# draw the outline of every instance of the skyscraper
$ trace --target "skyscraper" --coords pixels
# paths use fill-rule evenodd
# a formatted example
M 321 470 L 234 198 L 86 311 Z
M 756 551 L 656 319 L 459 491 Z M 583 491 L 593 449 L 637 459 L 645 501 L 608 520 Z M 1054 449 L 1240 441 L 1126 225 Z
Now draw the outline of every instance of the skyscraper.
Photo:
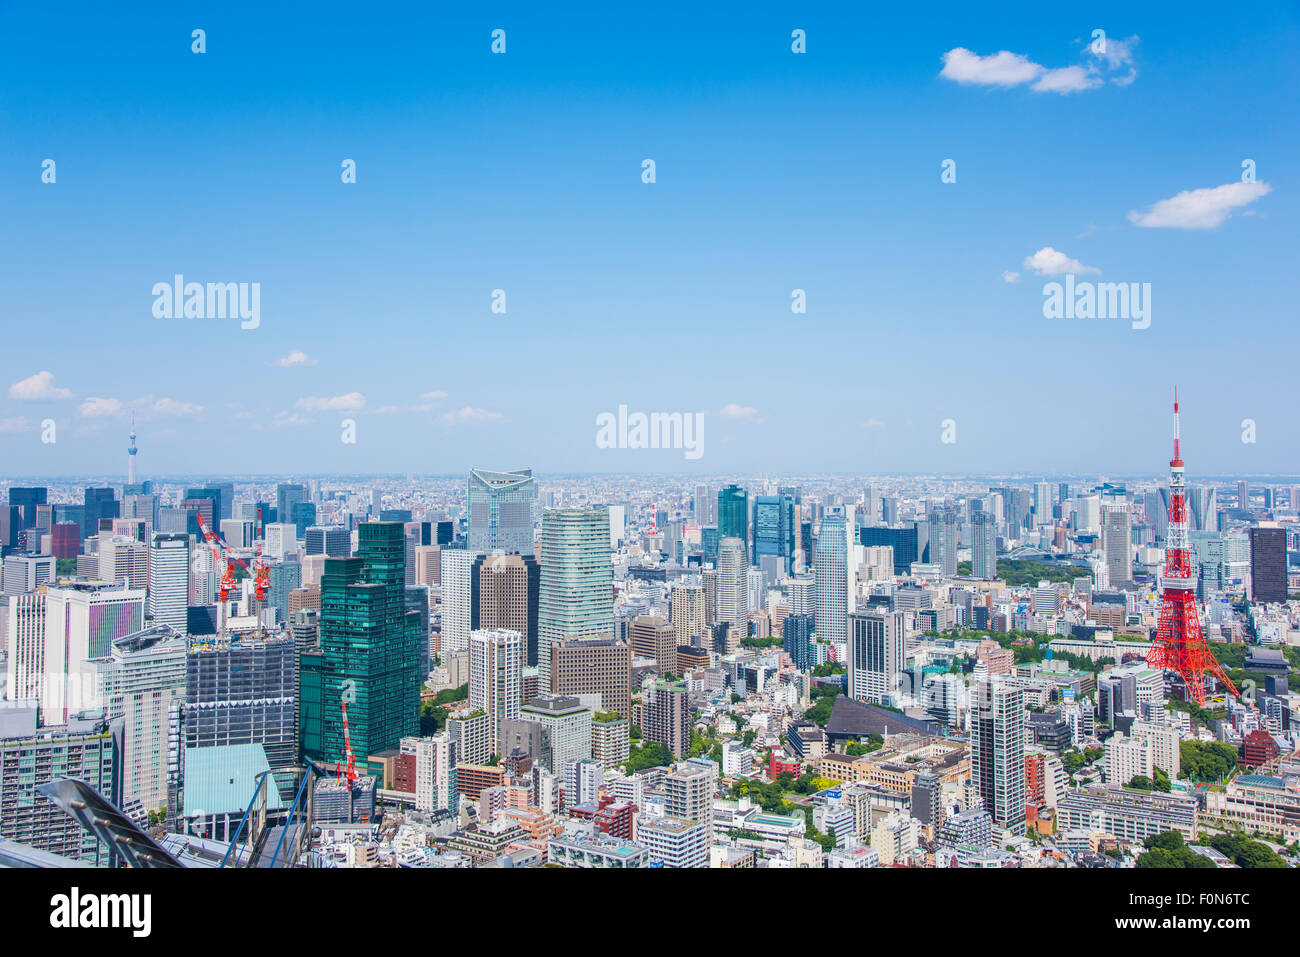
M 700 484 L 695 486 L 693 503 L 695 520 L 696 524 L 701 526 L 710 525 L 716 525 L 716 516 L 717 502 L 716 495 L 708 484 Z
M 1103 497 L 1101 508 L 1102 543 L 1109 587 L 1119 587 L 1132 583 L 1132 555 L 1130 517 L 1126 498 Z
M 706 629 L 706 599 L 704 587 L 698 576 L 688 576 L 681 580 L 673 582 L 670 592 L 671 608 L 671 619 L 675 632 L 676 643 L 680 645 L 690 644 L 693 637 L 705 635 Z
M 997 825 L 1023 836 L 1025 828 L 1026 779 L 1024 766 L 1026 738 L 1024 691 L 1001 678 L 981 678 L 975 687 L 977 700 L 971 716 L 971 776 L 986 810 Z
M 895 704 L 900 691 L 900 678 L 906 668 L 904 612 L 870 612 L 853 612 L 849 617 L 850 634 L 848 662 L 848 695 L 855 700 L 877 703 Z
M 1288 593 L 1288 568 L 1285 530 L 1279 527 L 1253 527 L 1248 530 L 1250 549 L 1251 597 L 1256 602 L 1286 602 Z
M 543 512 L 538 624 L 538 665 L 541 687 L 550 687 L 550 645 L 565 638 L 613 636 L 613 577 L 607 509 L 565 508 Z
M 320 654 L 320 697 L 323 722 L 318 752 L 308 756 L 324 762 L 337 762 L 344 752 L 341 702 L 346 701 L 353 749 L 358 756 L 398 747 L 402 737 L 419 733 L 419 696 L 427 655 L 417 629 L 406 622 L 403 525 L 398 523 L 373 522 L 360 525 L 358 555 L 353 558 L 327 558 L 321 579 Z M 304 656 L 304 685 L 310 681 Z
M 119 516 L 119 506 L 112 488 L 89 487 L 84 489 L 84 511 L 82 521 L 82 539 L 98 533 L 100 518 L 115 518 Z
M 731 537 L 738 538 L 743 542 L 749 540 L 748 527 L 748 493 L 738 485 L 733 484 L 725 487 L 718 492 L 717 523 L 719 539 Z
M 790 656 L 795 667 L 801 671 L 810 671 L 814 664 L 811 639 L 814 625 L 813 615 L 801 614 L 791 614 L 786 616 L 782 625 L 783 648 Z
M 533 507 L 537 491 L 531 470 L 496 471 L 472 469 L 468 478 L 468 503 L 469 517 L 468 542 L 470 552 L 484 553 L 500 550 L 528 555 L 533 554 Z
M 888 546 L 892 549 L 894 574 L 898 575 L 907 574 L 912 563 L 919 560 L 919 537 L 917 529 L 914 524 L 905 528 L 877 527 L 862 527 L 859 532 L 861 544 L 865 546 Z
M 992 514 L 983 510 L 972 513 L 972 573 L 975 578 L 983 580 L 993 580 L 997 578 L 996 522 Z
M 470 708 L 484 711 L 489 717 L 491 735 L 496 753 L 500 754 L 500 738 L 503 722 L 519 718 L 521 703 L 521 670 L 523 658 L 523 637 L 519 632 L 502 628 L 474 630 L 470 635 L 469 648 L 469 661 L 470 669 L 468 693 Z
M 287 523 L 292 521 L 293 511 L 294 506 L 307 501 L 307 491 L 305 485 L 294 483 L 281 483 L 277 485 L 276 496 L 276 522 Z M 264 514 L 261 518 L 263 522 L 269 521 L 270 517 Z
M 791 496 L 760 496 L 755 499 L 752 545 L 752 563 L 759 567 L 764 556 L 774 556 L 780 558 L 786 575 L 792 571 L 797 537 L 795 505 Z
M 736 624 L 746 623 L 749 609 L 748 603 L 747 574 L 750 566 L 747 560 L 745 543 L 741 539 L 728 537 L 720 541 L 716 580 L 716 604 L 715 621 Z
M 854 575 L 850 562 L 852 528 L 842 508 L 836 507 L 825 512 L 814 550 L 815 596 L 816 608 L 816 634 L 823 640 L 842 643 L 848 639 L 848 614 L 855 606 L 855 590 Z
M 644 733 L 647 741 L 665 744 L 679 760 L 690 751 L 690 712 L 687 689 L 685 683 L 659 680 L 648 686 L 643 693 L 644 703 Z
M 929 536 L 930 562 L 940 568 L 944 576 L 949 577 L 955 576 L 957 572 L 957 516 L 955 510 L 947 508 L 931 510 L 929 524 Z
M 552 662 L 551 693 L 563 695 L 600 694 L 602 712 L 614 712 L 626 717 L 630 712 L 630 681 L 632 650 L 628 643 L 609 637 L 594 638 L 570 638 L 552 645 Z
M 537 662 L 539 596 L 541 568 L 532 554 L 522 555 L 499 553 L 474 557 L 470 572 L 470 601 L 471 629 L 505 628 L 520 633 L 523 637 L 525 657 L 523 663 L 528 666 L 535 666 Z
M 442 653 L 446 655 L 466 651 L 473 626 L 473 605 L 472 572 L 475 554 L 465 549 L 442 547 L 440 551 L 441 625 L 440 637 Z
M 43 724 L 65 724 L 70 716 L 102 705 L 95 698 L 93 670 L 88 663 L 90 659 L 108 657 L 113 640 L 141 631 L 143 624 L 145 590 L 100 584 L 74 583 L 49 588 L 45 595 L 46 608 L 42 667 L 44 679 L 40 683 L 40 707 Z
M 152 536 L 148 559 L 148 593 L 146 608 L 154 624 L 165 624 L 183 633 L 187 626 L 187 609 L 189 602 L 190 569 L 189 536 L 180 534 L 156 534 Z

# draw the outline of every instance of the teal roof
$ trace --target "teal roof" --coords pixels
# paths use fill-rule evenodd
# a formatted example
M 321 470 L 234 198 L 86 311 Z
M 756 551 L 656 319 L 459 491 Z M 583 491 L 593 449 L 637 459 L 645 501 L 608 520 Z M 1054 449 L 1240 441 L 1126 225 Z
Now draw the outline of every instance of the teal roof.
M 1255 786 L 1260 786 L 1278 788 L 1284 788 L 1285 782 L 1280 778 L 1266 775 L 1254 774 L 1243 774 L 1237 779 L 1239 783 Z
M 242 813 L 252 800 L 259 775 L 271 769 L 262 744 L 249 744 L 188 748 L 185 752 L 184 794 L 183 805 L 184 815 Z M 284 807 L 274 780 L 270 780 L 267 789 L 267 810 L 278 810 Z

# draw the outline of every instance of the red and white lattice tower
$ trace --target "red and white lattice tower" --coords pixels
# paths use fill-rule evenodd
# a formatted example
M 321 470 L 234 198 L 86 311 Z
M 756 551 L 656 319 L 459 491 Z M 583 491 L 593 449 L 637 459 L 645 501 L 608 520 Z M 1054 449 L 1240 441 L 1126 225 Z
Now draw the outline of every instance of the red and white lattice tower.
M 1175 672 L 1180 678 L 1188 696 L 1199 704 L 1205 704 L 1205 675 L 1212 675 L 1235 695 L 1241 696 L 1212 653 L 1204 637 L 1199 617 L 1192 569 L 1187 522 L 1187 508 L 1184 484 L 1184 465 L 1180 450 L 1179 405 L 1175 389 L 1174 414 L 1174 453 L 1170 463 L 1169 516 L 1161 609 L 1156 637 L 1147 659 L 1151 666 Z

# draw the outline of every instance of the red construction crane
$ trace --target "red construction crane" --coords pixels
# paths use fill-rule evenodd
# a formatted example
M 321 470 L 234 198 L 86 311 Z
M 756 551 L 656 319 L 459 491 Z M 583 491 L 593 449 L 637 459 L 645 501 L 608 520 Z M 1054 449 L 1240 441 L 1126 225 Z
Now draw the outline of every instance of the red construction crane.
M 269 580 L 269 567 L 262 555 L 262 549 L 265 536 L 260 506 L 257 510 L 257 527 L 263 528 L 263 536 L 257 540 L 256 549 L 256 557 L 254 561 L 254 590 L 255 596 L 259 602 L 264 601 L 271 588 Z
M 239 560 L 225 549 L 224 543 L 220 539 L 206 524 L 201 512 L 196 512 L 195 516 L 199 529 L 212 551 L 217 567 L 225 567 L 218 589 L 217 600 L 222 603 L 228 603 L 230 593 L 236 586 L 235 572 L 235 563 Z
M 254 595 L 259 602 L 264 601 L 270 589 L 268 565 L 260 558 L 260 544 L 256 561 L 257 570 L 250 569 L 248 565 L 231 552 L 228 547 L 206 524 L 201 513 L 195 512 L 196 521 L 205 539 L 211 548 L 218 564 L 225 562 L 225 571 L 219 588 L 218 601 L 228 602 L 230 591 L 236 587 L 235 570 L 236 564 L 254 579 Z
M 344 751 L 346 759 L 346 776 L 349 788 L 354 785 L 358 777 L 355 765 L 355 755 L 350 742 L 350 732 L 345 698 L 341 702 L 344 737 Z M 341 781 L 344 776 L 344 769 L 341 764 L 336 766 L 336 776 Z

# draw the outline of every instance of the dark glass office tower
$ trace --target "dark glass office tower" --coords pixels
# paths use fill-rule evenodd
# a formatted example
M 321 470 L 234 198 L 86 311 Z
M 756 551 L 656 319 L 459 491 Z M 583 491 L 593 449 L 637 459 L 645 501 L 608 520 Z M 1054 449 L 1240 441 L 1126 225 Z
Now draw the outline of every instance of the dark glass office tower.
M 343 760 L 344 746 L 341 704 L 346 695 L 351 742 L 359 762 L 380 751 L 398 747 L 403 736 L 419 734 L 419 693 L 428 651 L 421 641 L 417 611 L 408 613 L 417 619 L 409 622 L 405 606 L 405 530 L 401 523 L 369 522 L 358 527 L 359 546 L 356 558 L 327 558 L 321 582 L 320 647 L 320 737 L 306 729 L 303 745 L 308 757 L 327 763 Z M 319 739 L 319 754 L 308 751 Z
M 748 518 L 748 499 L 746 491 L 737 485 L 732 484 L 721 489 L 718 494 L 718 531 L 719 539 L 731 537 L 739 538 L 743 541 L 749 541 Z
M 292 507 L 288 519 L 295 525 L 297 538 L 301 538 L 305 536 L 307 528 L 316 525 L 316 507 L 314 503 L 308 502 L 297 502 Z
M 9 488 L 9 505 L 21 508 L 21 528 L 31 528 L 35 526 L 38 506 L 47 504 L 47 487 L 18 487 Z
M 106 518 L 116 518 L 120 516 L 118 503 L 112 488 L 101 488 L 89 487 L 84 490 L 84 513 L 82 521 L 82 539 L 97 534 L 100 520 Z
M 806 614 L 790 614 L 783 621 L 783 648 L 790 656 L 796 668 L 802 671 L 809 671 L 813 666 L 812 644 L 811 640 L 814 627 L 814 616 Z
M 760 496 L 755 499 L 753 534 L 751 549 L 752 564 L 759 567 L 762 557 L 771 555 L 782 558 L 784 570 L 788 573 L 792 572 L 794 554 L 796 547 L 795 508 L 793 498 L 788 495 Z
M 889 546 L 893 548 L 894 569 L 896 574 L 907 574 L 911 564 L 918 560 L 918 532 L 914 522 L 911 527 L 901 528 L 875 527 L 861 527 L 859 531 L 860 543 L 865 546 Z
M 207 498 L 212 502 L 210 526 L 215 533 L 220 534 L 220 524 L 223 511 L 223 490 L 218 487 L 204 487 L 185 489 L 184 500 L 197 502 Z M 190 529 L 191 534 L 197 532 L 197 526 L 193 525 Z
M 1253 527 L 1248 530 L 1250 549 L 1251 599 L 1260 602 L 1283 602 L 1287 601 L 1288 567 L 1286 548 L 1286 532 L 1283 528 Z
M 292 521 L 292 509 L 295 504 L 307 501 L 307 490 L 302 484 L 288 483 L 280 483 L 277 487 L 276 513 L 278 521 L 287 522 Z M 264 521 L 271 520 L 264 515 Z

